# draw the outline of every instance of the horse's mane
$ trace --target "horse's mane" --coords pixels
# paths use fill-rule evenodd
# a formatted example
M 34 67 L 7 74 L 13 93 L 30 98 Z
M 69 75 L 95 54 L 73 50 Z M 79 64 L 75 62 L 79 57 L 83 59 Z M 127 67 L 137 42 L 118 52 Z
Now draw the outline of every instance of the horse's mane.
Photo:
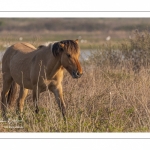
M 46 48 L 47 47 L 51 49 L 52 47 L 52 52 L 55 57 L 59 55 L 61 53 L 59 52 L 65 51 L 71 53 L 69 54 L 74 54 L 79 52 L 79 47 L 76 41 L 70 40 L 65 40 L 61 41 L 52 43 L 50 43 L 47 45 L 39 45 L 37 49 Z M 62 48 L 61 44 L 64 44 L 64 47 Z
M 36 48 L 39 49 L 40 49 L 47 46 L 44 45 L 40 45 Z
M 76 42 L 72 40 L 62 40 L 64 41 L 56 42 L 54 43 L 52 47 L 52 52 L 54 56 L 58 56 L 61 51 L 65 51 L 71 53 L 71 54 L 74 53 L 78 53 L 79 51 L 79 47 L 77 43 L 78 42 Z M 60 44 L 64 44 L 64 48 L 62 48 Z

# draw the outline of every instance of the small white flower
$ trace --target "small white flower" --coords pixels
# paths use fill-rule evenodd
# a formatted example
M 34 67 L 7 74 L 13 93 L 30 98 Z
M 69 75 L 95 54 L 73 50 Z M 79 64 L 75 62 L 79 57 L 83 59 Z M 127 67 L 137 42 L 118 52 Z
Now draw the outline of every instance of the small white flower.
M 79 36 L 78 35 L 78 39 L 81 39 L 83 37 Z
M 22 41 L 23 39 L 23 37 L 19 37 L 19 40 Z
M 109 36 L 105 39 L 108 41 L 112 38 Z
M 81 43 L 87 43 L 87 40 L 83 40 L 82 38 Z

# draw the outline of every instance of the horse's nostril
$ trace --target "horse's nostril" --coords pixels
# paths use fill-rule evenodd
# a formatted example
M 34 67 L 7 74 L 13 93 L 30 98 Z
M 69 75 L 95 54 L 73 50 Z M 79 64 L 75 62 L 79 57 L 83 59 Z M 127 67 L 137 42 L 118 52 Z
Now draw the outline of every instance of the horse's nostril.
M 76 78 L 80 78 L 82 74 L 83 73 L 81 73 L 77 71 L 75 71 L 77 72 L 73 71 L 73 77 Z
M 78 76 L 81 74 L 77 71 L 76 74 Z
M 81 77 L 82 73 L 81 73 L 77 71 L 76 73 L 77 77 Z

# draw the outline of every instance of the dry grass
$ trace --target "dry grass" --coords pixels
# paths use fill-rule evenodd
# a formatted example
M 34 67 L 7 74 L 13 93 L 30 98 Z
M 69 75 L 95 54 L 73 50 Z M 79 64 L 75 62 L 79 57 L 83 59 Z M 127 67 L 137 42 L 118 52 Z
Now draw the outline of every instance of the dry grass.
M 149 97 L 150 93 L 150 79 L 149 72 L 145 69 L 141 70 L 139 74 L 135 75 L 133 71 L 112 69 L 108 67 L 103 69 L 97 66 L 92 65 L 90 66 L 84 65 L 84 75 L 79 80 L 74 80 L 66 73 L 63 83 L 64 91 L 64 98 L 66 102 L 67 108 L 67 120 L 66 124 L 65 124 L 57 106 L 54 98 L 52 94 L 49 95 L 48 91 L 42 94 L 41 93 L 39 105 L 40 107 L 40 112 L 38 115 L 34 113 L 31 94 L 28 95 L 25 105 L 23 127 L 23 129 L 18 129 L 4 128 L 4 123 L 0 123 L 0 132 L 11 132 L 15 131 L 22 132 L 133 132 L 150 131 L 150 101 Z M 12 111 L 9 115 L 15 120 L 18 116 Z

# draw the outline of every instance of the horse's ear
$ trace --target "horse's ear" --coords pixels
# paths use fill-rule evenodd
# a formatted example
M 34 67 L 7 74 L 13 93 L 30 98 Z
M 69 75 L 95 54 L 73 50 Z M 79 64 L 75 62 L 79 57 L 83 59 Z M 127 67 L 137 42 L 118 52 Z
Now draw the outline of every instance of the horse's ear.
M 63 48 L 64 48 L 65 44 L 61 43 L 58 44 Z
M 77 39 L 75 41 L 78 45 L 78 39 Z

